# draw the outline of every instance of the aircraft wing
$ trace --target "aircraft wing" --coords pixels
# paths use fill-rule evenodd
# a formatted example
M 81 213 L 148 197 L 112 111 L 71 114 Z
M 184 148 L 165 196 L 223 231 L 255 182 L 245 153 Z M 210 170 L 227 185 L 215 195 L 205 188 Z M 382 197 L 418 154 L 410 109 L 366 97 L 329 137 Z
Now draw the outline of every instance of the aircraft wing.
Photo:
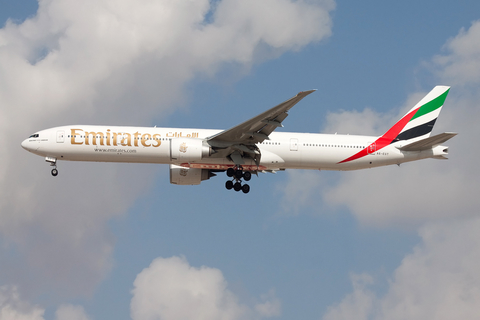
M 278 127 L 283 127 L 282 122 L 288 115 L 287 111 L 305 97 L 316 90 L 310 90 L 308 91 L 300 92 L 294 97 L 234 127 L 207 138 L 208 143 L 214 146 L 226 146 L 234 144 L 241 145 L 252 145 L 263 141 Z

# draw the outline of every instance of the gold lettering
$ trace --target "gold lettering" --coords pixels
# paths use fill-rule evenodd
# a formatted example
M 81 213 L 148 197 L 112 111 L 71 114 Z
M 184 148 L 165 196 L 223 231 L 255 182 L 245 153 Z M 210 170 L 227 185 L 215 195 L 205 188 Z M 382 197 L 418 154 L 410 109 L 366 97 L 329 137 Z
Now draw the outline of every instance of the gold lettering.
M 138 131 L 132 134 L 124 132 L 111 132 L 111 129 L 107 129 L 105 134 L 102 132 L 86 132 L 81 129 L 70 129 L 70 140 L 72 145 L 80 145 L 84 144 L 86 145 L 117 146 L 119 145 L 132 147 L 132 138 L 133 140 L 133 146 L 138 147 L 140 144 L 145 147 L 161 147 L 162 134 L 153 134 L 147 133 L 143 134 Z M 184 132 L 170 132 L 165 135 L 168 137 L 182 137 Z M 184 135 L 187 137 L 198 137 L 198 132 Z
M 152 144 L 152 147 L 158 147 L 162 144 L 161 143 L 159 136 L 160 138 L 160 134 L 155 134 L 153 135 L 153 139 L 154 139 L 156 144 L 154 144 L 156 145 Z M 158 137 L 158 141 L 157 139 Z
M 121 144 L 123 146 L 132 146 L 131 141 L 131 134 L 128 133 L 124 133 L 122 137 Z
M 146 144 L 147 140 L 151 138 L 151 135 L 147 133 L 148 134 L 143 134 L 142 136 L 142 140 L 141 142 L 144 147 L 149 147 L 151 146 Z
M 137 131 L 138 132 L 134 133 L 134 146 L 137 147 L 138 147 L 138 136 L 141 134 Z
M 77 130 L 82 131 L 84 130 L 78 129 L 71 129 L 71 144 L 74 145 L 74 144 L 78 145 L 82 145 L 84 143 L 82 142 L 77 142 L 75 141 L 75 137 L 77 134 Z M 81 134 L 79 133 L 78 133 L 79 135 Z
M 113 145 L 116 146 L 117 146 L 117 139 L 118 133 L 112 133 L 113 135 Z
M 100 138 L 100 145 L 104 146 L 104 140 L 103 133 L 101 132 L 85 132 L 85 144 L 88 145 L 89 145 L 89 135 L 92 135 L 92 143 L 93 145 L 97 145 L 97 135 L 99 136 L 98 138 Z

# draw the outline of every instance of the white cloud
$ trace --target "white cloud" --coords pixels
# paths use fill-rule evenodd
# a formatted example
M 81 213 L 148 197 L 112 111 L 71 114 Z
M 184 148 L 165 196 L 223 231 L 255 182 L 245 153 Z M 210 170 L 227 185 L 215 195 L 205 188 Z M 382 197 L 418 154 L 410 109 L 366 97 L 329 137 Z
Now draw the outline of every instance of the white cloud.
M 253 42 L 257 44 L 264 43 L 273 48 L 282 50 L 289 49 L 298 49 L 312 41 L 318 41 L 331 35 L 331 21 L 328 12 L 336 7 L 334 1 L 316 1 L 321 4 L 322 10 L 311 1 L 268 0 L 259 2 L 254 0 L 236 1 L 230 0 L 221 2 L 216 13 L 216 22 L 213 27 L 223 27 L 227 30 L 223 37 L 234 37 L 238 39 L 230 49 L 236 53 L 236 60 L 248 62 L 256 48 L 246 44 Z M 241 37 L 236 37 L 239 33 Z
M 55 314 L 55 319 L 58 320 L 88 320 L 90 319 L 85 312 L 83 307 L 69 304 L 64 304 L 66 305 L 61 305 L 57 310 Z
M 328 113 L 326 117 L 322 132 L 328 134 L 336 133 L 343 134 L 368 135 L 380 135 L 384 133 L 397 121 L 403 116 L 428 93 L 426 92 L 417 92 L 409 96 L 403 106 L 400 107 L 398 111 L 394 106 L 389 106 L 393 109 L 386 113 L 379 113 L 368 107 L 364 108 L 362 111 L 354 110 L 342 110 Z
M 289 179 L 288 183 L 283 183 L 277 186 L 277 191 L 283 193 L 281 204 L 283 213 L 295 215 L 299 214 L 301 209 L 306 206 L 310 206 L 315 203 L 316 198 L 315 197 L 318 193 L 320 186 L 324 185 L 321 174 L 322 173 L 305 170 L 287 170 L 288 179 Z
M 44 320 L 45 309 L 37 305 L 32 305 L 28 302 L 21 299 L 20 295 L 16 287 L 6 286 L 0 286 L 0 320 Z M 55 320 L 89 320 L 90 318 L 86 314 L 83 307 L 69 304 L 65 304 L 59 306 L 55 313 Z
M 349 294 L 337 305 L 329 307 L 323 318 L 325 320 L 345 320 L 350 319 L 365 320 L 369 319 L 373 309 L 376 298 L 372 291 L 368 291 L 368 286 L 373 283 L 373 279 L 370 275 L 366 274 L 357 275 L 352 273 L 351 278 L 353 288 L 353 292 Z
M 359 286 L 357 281 L 353 280 L 354 289 L 353 293 L 347 295 L 344 300 L 337 305 L 330 307 L 323 319 L 328 320 L 346 319 L 355 312 L 359 312 L 360 319 L 383 319 L 387 320 L 402 319 L 477 319 L 480 312 L 480 275 L 477 268 L 480 263 L 480 253 L 478 249 L 480 242 L 478 231 L 480 227 L 480 218 L 464 219 L 438 223 L 432 223 L 420 230 L 422 242 L 414 248 L 412 253 L 406 256 L 399 267 L 395 271 L 387 292 L 384 296 L 379 296 L 367 287 L 368 283 Z
M 241 319 L 247 319 L 276 316 L 280 314 L 280 304 L 273 291 L 262 297 L 264 302 L 255 306 L 255 311 L 239 302 L 237 297 L 227 287 L 227 283 L 220 270 L 203 266 L 199 268 L 191 267 L 184 257 L 173 257 L 169 258 L 158 258 L 153 261 L 150 266 L 138 274 L 134 282 L 133 297 L 131 303 L 131 316 L 133 320 L 161 319 L 168 320 L 193 319 L 222 319 L 226 320 Z
M 145 166 L 129 171 L 127 165 L 87 164 L 78 166 L 73 163 L 59 163 L 60 175 L 54 181 L 49 174 L 49 167 L 39 158 L 33 158 L 29 167 L 25 166 L 24 172 L 19 174 L 18 181 L 6 181 L 15 188 L 4 190 L 8 203 L 3 203 L 0 226 L 4 240 L 5 255 L 12 251 L 17 253 L 3 260 L 8 262 L 2 266 L 2 280 L 17 284 L 21 291 L 33 296 L 52 290 L 66 297 L 70 297 L 80 294 L 87 295 L 102 278 L 112 265 L 111 256 L 113 250 L 114 240 L 107 227 L 107 221 L 113 217 L 122 215 L 137 195 L 145 189 L 151 179 L 147 176 L 149 167 Z M 147 182 L 140 183 L 136 180 L 143 177 Z
M 89 295 L 111 267 L 111 256 L 114 242 L 105 222 L 125 213 L 135 200 L 145 193 L 155 177 L 155 166 L 59 163 L 60 175 L 54 180 L 49 175 L 49 169 L 42 159 L 28 154 L 18 146 L 27 135 L 47 127 L 75 123 L 149 125 L 152 117 L 172 110 L 185 102 L 183 87 L 198 74 L 214 75 L 223 65 L 234 63 L 247 68 L 255 62 L 289 50 L 297 50 L 301 47 L 329 36 L 331 32 L 330 12 L 334 7 L 334 1 L 302 1 L 282 0 L 265 2 L 228 0 L 213 2 L 206 0 L 185 1 L 113 0 L 47 0 L 40 1 L 37 14 L 18 25 L 10 21 L 0 31 L 0 135 L 5 138 L 0 159 L 0 233 L 4 242 L 2 254 L 16 253 L 3 270 L 0 281 L 18 284 L 20 289 L 33 295 L 54 289 L 60 297 Z
M 44 309 L 37 306 L 33 306 L 26 302 L 21 300 L 17 288 L 13 287 L 2 286 L 0 289 L 0 319 L 5 320 L 43 320 Z
M 474 21 L 468 30 L 462 28 L 457 36 L 447 42 L 443 49 L 448 53 L 444 55 L 439 55 L 434 58 L 434 62 L 439 70 L 438 76 L 448 83 L 455 86 L 474 85 L 480 83 L 480 21 Z
M 280 316 L 281 314 L 281 301 L 277 298 L 274 289 L 270 290 L 268 294 L 261 295 L 261 299 L 263 302 L 255 305 L 255 310 L 260 316 L 265 317 L 271 317 Z
M 391 115 L 382 115 L 369 108 L 366 108 L 360 112 L 356 110 L 349 111 L 343 110 L 339 112 L 332 112 L 328 113 L 325 121 L 325 125 L 322 131 L 327 134 L 337 133 L 342 134 L 373 135 L 377 135 L 381 134 L 387 130 L 389 121 L 391 121 Z

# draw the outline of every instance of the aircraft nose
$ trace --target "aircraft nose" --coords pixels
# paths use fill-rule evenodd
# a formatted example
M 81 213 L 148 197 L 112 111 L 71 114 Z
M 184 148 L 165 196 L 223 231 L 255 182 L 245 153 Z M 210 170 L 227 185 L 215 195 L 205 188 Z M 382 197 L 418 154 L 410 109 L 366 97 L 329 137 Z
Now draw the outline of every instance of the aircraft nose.
M 28 139 L 24 139 L 26 140 L 22 141 L 21 145 L 23 149 L 24 148 L 26 150 L 30 150 L 29 145 Z

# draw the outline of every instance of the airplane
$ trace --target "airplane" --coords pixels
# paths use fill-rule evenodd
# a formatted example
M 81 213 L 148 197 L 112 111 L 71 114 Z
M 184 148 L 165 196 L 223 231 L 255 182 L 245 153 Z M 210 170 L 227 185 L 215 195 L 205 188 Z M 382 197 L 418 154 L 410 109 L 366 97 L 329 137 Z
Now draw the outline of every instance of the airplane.
M 293 106 L 316 90 L 302 91 L 292 98 L 228 130 L 82 125 L 71 125 L 52 128 L 36 132 L 22 142 L 21 146 L 30 152 L 43 157 L 53 168 L 50 174 L 57 176 L 57 160 L 170 164 L 170 183 L 180 185 L 197 185 L 224 171 L 229 178 L 225 185 L 226 189 L 249 193 L 250 187 L 247 183 L 253 175 L 262 172 L 275 172 L 290 169 L 333 170 L 342 171 L 364 169 L 397 164 L 428 158 L 447 159 L 448 147 L 440 145 L 458 133 L 446 132 L 430 137 L 432 130 L 450 89 L 448 86 L 436 86 L 403 117 L 381 136 L 280 132 L 273 132 L 278 128 L 283 127 L 283 122 Z

